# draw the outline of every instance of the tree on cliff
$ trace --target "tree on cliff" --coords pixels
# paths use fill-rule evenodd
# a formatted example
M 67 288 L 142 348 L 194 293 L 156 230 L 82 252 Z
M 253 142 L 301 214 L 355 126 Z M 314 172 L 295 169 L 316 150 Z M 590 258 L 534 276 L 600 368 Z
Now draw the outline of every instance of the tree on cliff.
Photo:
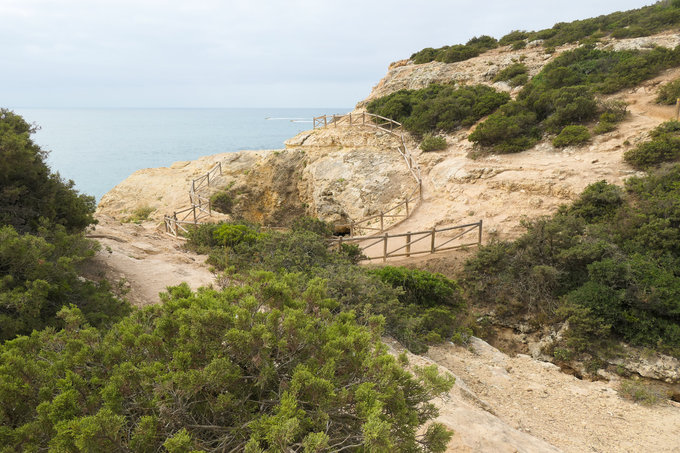
M 83 237 L 82 230 L 94 221 L 94 197 L 79 194 L 73 188 L 73 182 L 64 182 L 57 174 L 53 174 L 45 162 L 46 153 L 29 138 L 36 129 L 19 116 L 6 109 L 0 109 L 0 341 L 49 326 L 60 327 L 64 322 L 56 316 L 61 308 L 72 304 L 80 308 L 88 322 L 96 326 L 104 326 L 118 319 L 130 310 L 127 303 L 116 298 L 109 291 L 106 283 L 95 283 L 79 278 L 79 264 L 94 254 L 98 244 Z
M 72 181 L 64 182 L 58 174 L 51 173 L 45 161 L 47 153 L 32 141 L 30 136 L 35 132 L 36 127 L 27 123 L 22 117 L 6 109 L 0 109 L 0 224 L 13 226 L 18 232 L 36 232 L 41 222 L 62 225 L 70 232 L 79 231 L 94 222 L 93 214 L 95 207 L 94 197 L 80 194 L 74 189 Z

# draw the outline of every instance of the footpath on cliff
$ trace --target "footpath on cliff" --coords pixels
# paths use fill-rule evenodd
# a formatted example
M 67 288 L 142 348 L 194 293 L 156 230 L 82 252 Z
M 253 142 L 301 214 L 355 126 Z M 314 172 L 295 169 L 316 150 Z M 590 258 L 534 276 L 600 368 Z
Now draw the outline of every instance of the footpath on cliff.
M 185 280 L 193 289 L 214 281 L 203 257 L 184 251 L 181 242 L 169 238 L 156 227 L 162 215 L 187 205 L 190 180 L 208 171 L 218 161 L 226 164 L 222 184 L 240 192 L 245 212 L 255 218 L 275 220 L 303 213 L 316 213 L 331 221 L 346 212 L 354 219 L 380 211 L 411 190 L 412 181 L 388 137 L 361 129 L 332 128 L 306 132 L 288 141 L 286 150 L 220 154 L 159 169 L 140 170 L 105 196 L 96 215 L 100 223 L 89 235 L 103 243 L 91 272 L 121 283 L 132 302 L 140 305 L 158 302 L 158 293 Z M 520 354 L 509 356 L 475 338 L 468 348 L 447 344 L 432 348 L 425 356 L 409 356 L 412 364 L 434 363 L 458 378 L 447 399 L 439 400 L 440 420 L 456 432 L 448 451 L 527 452 L 542 451 L 595 452 L 680 451 L 680 404 L 666 399 L 653 406 L 644 406 L 619 396 L 620 377 L 612 375 L 600 381 L 585 381 L 561 371 L 557 366 Z M 624 152 L 645 138 L 649 130 L 674 116 L 674 109 L 653 104 L 657 86 L 680 76 L 676 68 L 616 96 L 628 102 L 630 114 L 617 130 L 597 137 L 585 148 L 554 149 L 547 141 L 524 153 L 468 157 L 474 151 L 466 129 L 446 137 L 450 147 L 440 152 L 420 153 L 415 142 L 409 142 L 423 169 L 423 198 L 409 219 L 389 231 L 403 233 L 484 220 L 484 238 L 512 239 L 522 233 L 521 219 L 550 214 L 560 205 L 572 201 L 588 184 L 601 180 L 619 184 L 635 172 L 621 160 Z M 378 94 L 399 89 L 405 83 L 429 83 L 433 78 L 420 77 L 416 71 L 444 70 L 459 74 L 461 67 L 479 67 L 478 71 L 488 70 L 487 55 L 456 65 L 435 64 L 397 67 L 373 91 Z M 461 264 L 465 253 L 450 253 L 391 263 L 418 262 L 418 266 Z M 141 206 L 154 208 L 149 220 L 139 225 L 120 222 Z M 525 49 L 529 66 L 545 62 L 537 49 Z M 518 55 L 498 50 L 491 58 L 512 59 Z M 401 347 L 386 339 L 396 353 Z

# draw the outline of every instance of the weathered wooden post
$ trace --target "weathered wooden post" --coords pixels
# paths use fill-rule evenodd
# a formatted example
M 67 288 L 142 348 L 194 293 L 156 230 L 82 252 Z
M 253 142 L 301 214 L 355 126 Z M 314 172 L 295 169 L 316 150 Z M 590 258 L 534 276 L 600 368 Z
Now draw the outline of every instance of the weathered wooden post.
M 435 252 L 435 236 L 436 230 L 434 226 L 431 231 L 431 254 L 434 254 Z
M 344 237 L 340 236 L 338 238 L 338 252 L 341 252 L 342 250 L 342 246 L 343 238 Z
M 419 186 L 419 197 L 422 202 L 423 197 L 422 190 L 422 179 L 420 179 L 418 180 Z
M 408 196 L 405 200 L 406 216 L 407 219 L 409 216 L 409 201 Z
M 411 243 L 411 233 L 409 230 L 406 235 L 406 257 L 410 257 Z
M 676 101 L 676 113 L 675 118 L 677 122 L 680 117 L 680 98 L 677 98 Z
M 365 125 L 365 119 L 366 115 L 364 111 L 362 114 L 362 125 Z
M 352 123 L 352 114 L 350 113 L 348 114 L 349 120 L 349 124 L 351 127 Z
M 353 219 L 350 223 L 350 237 L 354 237 L 355 235 L 355 228 L 354 221 Z
M 483 219 L 480 219 L 479 224 L 479 228 L 478 245 L 480 245 L 481 247 L 482 241 L 482 231 Z
M 388 233 L 386 233 L 384 234 L 383 253 L 383 262 L 386 262 L 387 257 L 388 239 Z
M 382 233 L 384 230 L 384 214 L 381 210 L 380 217 L 380 232 Z

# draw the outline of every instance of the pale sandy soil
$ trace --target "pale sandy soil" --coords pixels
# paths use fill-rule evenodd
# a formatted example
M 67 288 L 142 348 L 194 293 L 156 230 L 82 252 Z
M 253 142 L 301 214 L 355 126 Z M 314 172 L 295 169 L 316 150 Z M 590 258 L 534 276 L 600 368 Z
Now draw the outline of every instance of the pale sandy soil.
M 525 355 L 507 356 L 481 340 L 473 339 L 470 349 L 450 344 L 431 348 L 425 357 L 457 377 L 457 385 L 472 393 L 467 402 L 495 416 L 513 430 L 528 434 L 566 452 L 667 452 L 680 451 L 680 403 L 664 401 L 654 406 L 639 405 L 618 395 L 619 381 L 585 381 L 564 373 L 552 363 L 537 361 Z M 498 444 L 490 444 L 499 440 L 498 434 L 473 425 L 470 430 L 470 419 L 461 416 L 462 407 L 451 402 L 441 402 L 441 414 L 439 420 L 457 432 L 447 451 L 553 451 L 546 447 L 535 449 L 532 443 L 519 444 L 502 441 Z
M 87 274 L 95 278 L 106 277 L 115 287 L 120 286 L 128 293 L 124 296 L 135 305 L 141 306 L 160 302 L 159 293 L 165 291 L 167 287 L 186 282 L 194 289 L 213 283 L 213 275 L 205 264 L 206 257 L 185 251 L 182 247 L 182 242 L 171 238 L 159 232 L 154 222 L 141 225 L 130 223 L 121 223 L 106 216 L 97 215 L 99 223 L 87 236 L 101 242 L 102 247 L 90 264 Z

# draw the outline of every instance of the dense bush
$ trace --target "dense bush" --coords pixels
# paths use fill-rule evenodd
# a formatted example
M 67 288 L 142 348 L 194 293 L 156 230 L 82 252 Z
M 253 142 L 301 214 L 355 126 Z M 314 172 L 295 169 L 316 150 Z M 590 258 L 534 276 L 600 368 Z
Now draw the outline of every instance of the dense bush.
M 3 451 L 168 451 L 337 451 L 360 446 L 370 451 L 398 450 L 442 453 L 451 435 L 441 424 L 431 424 L 422 432 L 419 427 L 437 416 L 437 410 L 428 400 L 449 390 L 454 378 L 438 375 L 435 367 L 416 368 L 416 377 L 403 369 L 380 341 L 383 319 L 373 316 L 365 327 L 358 325 L 352 313 L 333 314 L 336 302 L 328 298 L 322 279 L 300 286 L 295 279 L 261 272 L 242 284 L 221 291 L 205 290 L 193 294 L 186 285 L 170 288 L 162 304 L 139 310 L 106 333 L 87 326 L 77 308 L 60 311 L 67 328 L 59 332 L 49 329 L 5 343 L 0 349 L 0 441 Z
M 467 332 L 466 320 L 458 316 L 464 311 L 455 282 L 440 280 L 444 277 L 423 272 L 410 274 L 410 281 L 417 282 L 407 288 L 411 295 L 407 300 L 400 296 L 402 289 L 395 289 L 395 285 L 385 283 L 376 275 L 356 265 L 357 260 L 361 257 L 360 251 L 354 245 L 330 248 L 328 241 L 328 225 L 315 219 L 304 218 L 295 222 L 293 229 L 287 232 L 276 231 L 261 233 L 255 227 L 238 224 L 223 223 L 215 226 L 202 226 L 189 234 L 188 247 L 211 254 L 208 262 L 228 275 L 230 280 L 254 271 L 273 272 L 280 275 L 296 273 L 302 282 L 319 277 L 325 279 L 329 295 L 339 302 L 338 310 L 353 310 L 362 322 L 367 322 L 371 316 L 380 315 L 384 317 L 386 332 L 393 336 L 414 352 L 425 352 L 429 344 L 451 339 L 457 334 Z M 418 296 L 421 300 L 432 299 L 427 311 L 415 301 Z M 229 240 L 220 240 L 218 231 L 229 232 Z M 434 298 L 436 288 L 440 288 L 440 295 Z
M 680 201 L 680 165 L 662 169 L 644 178 L 630 178 L 626 184 L 626 192 L 603 181 L 589 186 L 571 207 L 563 207 L 558 214 L 526 223 L 527 233 L 514 242 L 496 242 L 482 248 L 476 257 L 466 262 L 465 285 L 472 300 L 480 302 L 492 301 L 504 313 L 531 313 L 538 319 L 567 319 L 571 328 L 565 344 L 576 351 L 595 350 L 608 338 L 622 339 L 634 344 L 651 346 L 678 355 L 680 351 Z
M 662 104 L 669 105 L 676 104 L 678 98 L 680 98 L 680 78 L 663 85 L 659 88 L 658 93 L 656 100 L 657 103 Z
M 647 169 L 653 166 L 666 162 L 677 161 L 680 157 L 680 122 L 674 121 L 669 121 L 662 124 L 651 132 L 651 140 L 642 143 L 630 150 L 624 152 L 624 160 L 636 168 L 641 169 Z
M 484 116 L 490 113 L 510 100 L 509 94 L 498 92 L 492 88 L 484 85 L 464 86 L 457 88 L 453 85 L 432 84 L 426 88 L 418 90 L 401 90 L 384 97 L 373 100 L 366 106 L 369 112 L 390 118 L 403 124 L 406 129 L 420 135 L 434 131 L 453 131 L 461 127 L 470 126 Z
M 636 84 L 655 75 L 662 69 L 680 64 L 680 48 L 673 50 L 658 48 L 648 51 L 604 51 L 585 46 L 564 53 L 543 68 L 523 89 L 515 100 L 504 106 L 479 125 L 469 137 L 471 141 L 497 152 L 517 152 L 534 145 L 542 135 L 543 131 L 558 133 L 566 126 L 581 124 L 594 120 L 600 115 L 600 124 L 597 133 L 602 133 L 612 129 L 617 121 L 621 121 L 625 114 L 625 105 L 619 102 L 609 102 L 599 106 L 594 93 L 610 93 Z
M 576 125 L 572 125 L 568 126 L 565 126 L 559 134 L 553 139 L 552 144 L 556 147 L 562 147 L 586 144 L 590 139 L 590 134 L 587 127 Z
M 528 79 L 528 70 L 527 66 L 523 63 L 515 63 L 500 71 L 493 79 L 494 82 L 502 81 L 507 82 L 510 86 L 514 87 L 523 85 L 527 83 Z
M 221 191 L 211 195 L 210 200 L 211 208 L 221 213 L 227 214 L 231 214 L 234 204 L 234 200 L 232 196 L 229 192 L 225 191 Z
M 129 312 L 129 306 L 112 295 L 106 282 L 99 284 L 83 279 L 80 275 L 80 266 L 95 253 L 97 244 L 84 238 L 81 231 L 93 221 L 94 199 L 77 193 L 72 187 L 73 182 L 64 183 L 58 175 L 52 174 L 45 162 L 46 153 L 33 143 L 29 136 L 36 130 L 21 117 L 5 109 L 0 109 L 0 341 L 49 326 L 59 328 L 64 324 L 57 314 L 63 306 L 76 305 L 90 324 L 105 328 Z
M 433 61 L 438 61 L 448 63 L 452 63 L 469 59 L 477 56 L 486 51 L 494 48 L 498 46 L 496 39 L 489 36 L 484 35 L 479 37 L 475 37 L 471 39 L 464 45 L 459 44 L 451 46 L 446 46 L 437 49 L 431 48 L 426 48 L 411 55 L 410 59 L 414 61 L 414 63 L 419 64 L 427 63 Z
M 58 174 L 53 174 L 45 162 L 47 154 L 29 138 L 36 131 L 36 126 L 30 125 L 20 116 L 6 109 L 0 109 L 0 225 L 11 225 L 19 232 L 36 232 L 43 219 L 52 224 L 63 225 L 70 232 L 79 231 L 94 222 L 95 201 L 93 197 L 80 194 L 73 189 L 73 181 L 64 182 Z
M 441 136 L 437 136 L 429 134 L 426 134 L 420 144 L 420 149 L 425 152 L 427 152 L 446 149 L 447 143 L 445 138 Z
M 450 53 L 459 57 L 468 53 L 467 59 L 476 56 L 491 48 L 509 45 L 515 50 L 525 47 L 526 43 L 536 40 L 543 40 L 544 47 L 548 50 L 564 44 L 577 42 L 586 43 L 591 43 L 608 35 L 619 39 L 645 36 L 649 36 L 665 30 L 671 30 L 677 28 L 680 24 L 680 5 L 675 1 L 658 3 L 637 9 L 621 12 L 617 12 L 592 18 L 565 23 L 557 23 L 551 28 L 533 32 L 516 30 L 507 34 L 497 41 L 489 37 L 472 38 L 465 46 L 451 46 L 459 49 Z M 425 63 L 435 60 L 444 62 L 444 55 L 450 46 L 445 46 L 439 49 L 427 48 L 413 54 L 410 58 L 417 64 Z M 485 46 L 478 46 L 475 41 L 484 38 Z

